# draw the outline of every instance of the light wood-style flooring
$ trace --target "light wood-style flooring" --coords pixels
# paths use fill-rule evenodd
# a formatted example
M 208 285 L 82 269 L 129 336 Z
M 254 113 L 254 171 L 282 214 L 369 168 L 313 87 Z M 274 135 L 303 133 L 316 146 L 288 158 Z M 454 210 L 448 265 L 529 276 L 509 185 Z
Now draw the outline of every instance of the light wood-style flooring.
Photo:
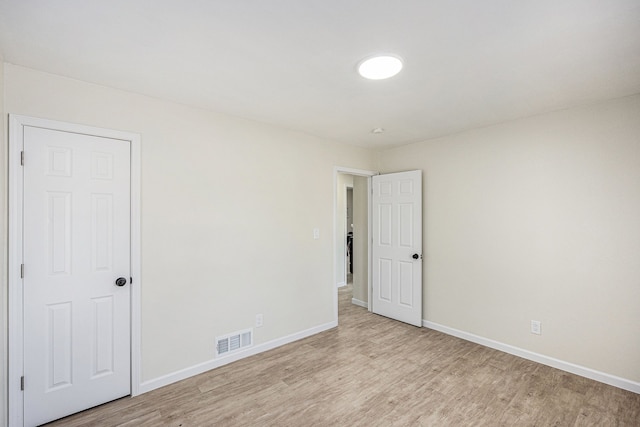
M 425 426 L 640 426 L 640 395 L 625 391 L 424 328 L 417 328 L 375 315 L 350 303 L 351 293 L 350 286 L 339 291 L 339 327 L 322 333 L 133 398 L 125 398 L 55 422 L 51 426 Z

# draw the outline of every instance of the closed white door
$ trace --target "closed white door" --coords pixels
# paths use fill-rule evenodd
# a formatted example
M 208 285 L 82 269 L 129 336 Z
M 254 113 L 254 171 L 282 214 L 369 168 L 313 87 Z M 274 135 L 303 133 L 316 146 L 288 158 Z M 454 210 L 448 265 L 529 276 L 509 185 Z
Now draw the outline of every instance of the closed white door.
M 24 251 L 23 311 L 24 315 L 24 422 L 26 426 L 38 425 L 130 394 L 130 168 L 130 142 L 42 128 L 26 126 L 24 130 L 24 217 L 23 221 Z
M 373 289 L 372 304 L 372 312 L 417 326 L 422 326 L 422 177 L 421 170 L 413 171 L 380 175 L 372 177 L 373 196 L 372 203 L 372 231 L 373 235 L 372 256 L 372 285 Z

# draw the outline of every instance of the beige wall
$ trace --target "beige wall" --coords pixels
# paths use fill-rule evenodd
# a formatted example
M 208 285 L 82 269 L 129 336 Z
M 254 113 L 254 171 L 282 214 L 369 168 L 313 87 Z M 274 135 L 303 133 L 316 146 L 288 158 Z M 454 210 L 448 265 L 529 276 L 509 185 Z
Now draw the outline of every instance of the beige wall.
M 368 246 L 367 242 L 368 238 L 368 205 L 367 182 L 368 178 L 359 176 L 353 176 L 353 203 L 354 225 L 354 237 L 353 248 L 354 254 L 353 277 L 353 298 L 361 302 L 368 302 Z
M 429 321 L 634 381 L 640 381 L 640 176 L 640 95 L 595 105 L 547 114 L 380 152 L 379 162 L 382 171 L 420 169 L 424 170 L 424 318 Z M 531 319 L 542 321 L 542 336 L 529 333 Z
M 279 128 L 210 112 L 5 64 L 5 113 L 26 115 L 139 133 L 142 141 L 142 375 L 145 382 L 214 358 L 214 336 L 253 326 L 256 313 L 264 314 L 264 326 L 255 330 L 255 343 L 259 344 L 334 321 L 333 238 L 333 198 L 334 167 L 340 164 L 369 170 L 375 162 L 371 151 L 349 147 Z M 3 161 L 0 177 L 3 183 L 8 172 Z M 313 228 L 320 228 L 320 240 L 313 240 Z M 5 200 L 6 192 L 3 185 L 1 201 Z M 2 153 L 8 151 L 4 142 Z
M 640 220 L 640 95 L 597 105 L 548 114 L 381 152 L 377 162 L 383 171 L 424 169 L 424 232 L 425 252 L 424 319 L 631 380 L 640 382 L 640 340 L 636 337 L 640 320 Z M 333 321 L 333 200 L 334 165 L 375 170 L 371 151 L 336 144 L 291 131 L 5 64 L 0 70 L 1 131 L 4 136 L 7 112 L 140 133 L 142 137 L 142 372 L 145 382 L 212 359 L 214 336 L 252 326 L 255 314 L 264 313 L 264 327 L 255 330 L 257 344 Z M 0 204 L 2 208 L 2 266 L 1 319 L 6 325 L 6 137 L 0 152 Z M 2 409 L 6 411 L 6 330 L 3 326 Z M 529 334 L 529 320 L 542 320 L 542 336 Z M 322 238 L 313 241 L 312 228 L 320 228 Z

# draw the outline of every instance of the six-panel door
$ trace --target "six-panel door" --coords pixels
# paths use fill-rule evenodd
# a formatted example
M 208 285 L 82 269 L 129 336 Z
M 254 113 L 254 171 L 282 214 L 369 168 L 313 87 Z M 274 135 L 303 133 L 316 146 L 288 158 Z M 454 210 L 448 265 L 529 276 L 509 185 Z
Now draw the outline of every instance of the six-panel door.
M 28 126 L 24 128 L 24 340 L 24 425 L 37 425 L 130 394 L 130 285 L 114 286 L 117 277 L 130 277 L 130 142 Z
M 373 241 L 372 250 L 372 279 L 373 283 L 372 312 L 418 326 L 422 326 L 422 185 L 421 170 L 405 172 L 379 175 L 373 177 L 372 222 Z

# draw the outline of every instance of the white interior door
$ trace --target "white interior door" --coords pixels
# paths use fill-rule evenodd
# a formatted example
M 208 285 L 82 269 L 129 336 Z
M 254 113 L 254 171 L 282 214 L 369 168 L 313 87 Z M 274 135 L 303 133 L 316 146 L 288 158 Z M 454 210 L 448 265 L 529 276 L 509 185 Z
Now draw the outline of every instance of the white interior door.
M 417 326 L 422 326 L 422 172 L 418 170 L 414 171 L 379 175 L 372 178 L 373 197 L 372 202 L 372 232 L 373 236 L 372 251 L 372 312 Z
M 24 424 L 28 426 L 41 424 L 129 394 L 131 390 L 130 363 L 130 258 L 130 142 L 121 140 L 26 126 L 24 130 L 23 257 L 24 262 L 23 297 L 24 327 L 23 331 L 24 355 Z M 126 283 L 115 283 L 121 276 Z

